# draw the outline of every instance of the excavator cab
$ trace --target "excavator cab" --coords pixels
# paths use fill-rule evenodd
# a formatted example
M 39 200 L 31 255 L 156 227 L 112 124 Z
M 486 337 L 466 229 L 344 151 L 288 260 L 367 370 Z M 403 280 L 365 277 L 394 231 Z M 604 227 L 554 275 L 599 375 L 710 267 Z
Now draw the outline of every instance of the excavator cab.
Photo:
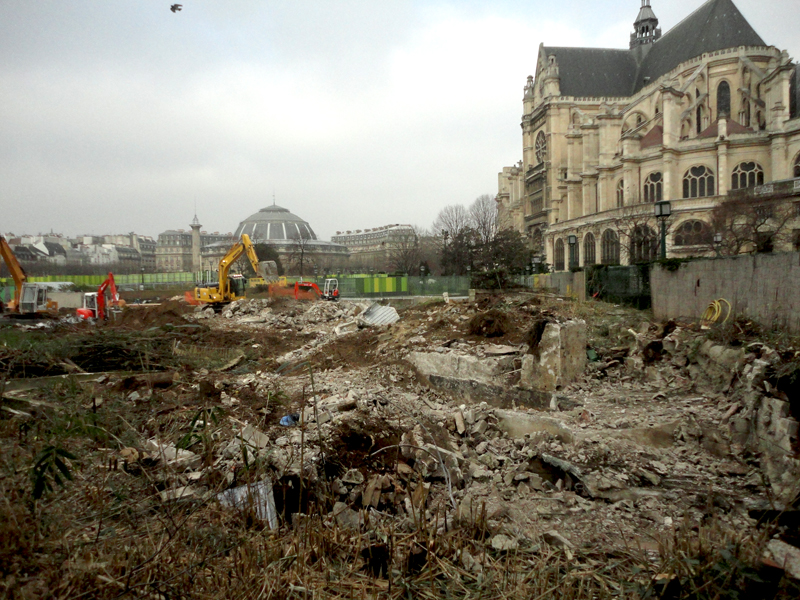
M 339 284 L 338 279 L 330 278 L 325 280 L 322 299 L 331 301 L 338 302 L 339 298 Z
M 34 283 L 23 283 L 22 286 L 18 310 L 19 315 L 33 315 L 56 312 L 58 306 L 55 302 L 48 300 L 48 289 L 46 285 Z
M 233 274 L 228 277 L 229 285 L 229 291 L 232 298 L 240 298 L 246 296 L 247 280 L 242 274 Z

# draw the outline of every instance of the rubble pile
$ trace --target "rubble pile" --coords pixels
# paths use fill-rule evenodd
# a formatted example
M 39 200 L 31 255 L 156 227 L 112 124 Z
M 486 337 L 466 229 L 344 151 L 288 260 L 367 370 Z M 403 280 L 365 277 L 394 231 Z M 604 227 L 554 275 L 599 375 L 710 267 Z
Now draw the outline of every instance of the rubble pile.
M 642 312 L 601 305 L 577 305 L 558 299 L 521 294 L 482 298 L 478 302 L 438 301 L 397 311 L 390 307 L 345 301 L 338 303 L 257 299 L 236 301 L 219 313 L 204 307 L 183 316 L 225 340 L 241 334 L 245 348 L 228 366 L 214 370 L 184 367 L 148 380 L 108 375 L 84 382 L 93 412 L 128 410 L 140 419 L 124 430 L 128 444 L 102 449 L 103 462 L 156 493 L 142 504 L 153 512 L 160 506 L 214 507 L 241 514 L 273 531 L 311 527 L 309 519 L 320 517 L 316 526 L 359 542 L 361 549 L 387 546 L 386 533 L 443 537 L 456 530 L 473 532 L 451 552 L 459 568 L 477 578 L 486 569 L 485 553 L 558 552 L 567 557 L 601 546 L 609 550 L 632 546 L 654 552 L 681 527 L 719 519 L 735 531 L 753 530 L 770 510 L 791 514 L 799 508 L 800 446 L 798 442 L 797 355 L 761 342 L 732 345 L 719 342 L 694 323 L 651 323 Z M 795 564 L 800 538 L 783 529 L 764 553 L 765 564 Z M 278 333 L 283 344 L 279 350 L 266 348 Z

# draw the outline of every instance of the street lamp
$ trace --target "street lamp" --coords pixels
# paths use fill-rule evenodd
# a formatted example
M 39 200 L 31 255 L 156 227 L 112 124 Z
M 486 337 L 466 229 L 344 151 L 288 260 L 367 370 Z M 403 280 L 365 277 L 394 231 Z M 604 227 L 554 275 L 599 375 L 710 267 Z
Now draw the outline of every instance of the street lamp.
M 144 276 L 145 268 L 143 265 L 141 268 L 141 281 L 140 290 L 144 291 Z
M 660 223 L 661 237 L 661 258 L 662 260 L 666 259 L 666 222 L 671 214 L 671 205 L 669 201 L 662 201 L 654 203 L 654 215 Z
M 542 256 L 534 256 L 532 259 L 532 264 L 534 272 L 534 273 L 539 274 L 541 271 Z
M 721 257 L 720 247 L 722 240 L 722 233 L 716 232 L 713 237 L 714 247 L 717 258 Z

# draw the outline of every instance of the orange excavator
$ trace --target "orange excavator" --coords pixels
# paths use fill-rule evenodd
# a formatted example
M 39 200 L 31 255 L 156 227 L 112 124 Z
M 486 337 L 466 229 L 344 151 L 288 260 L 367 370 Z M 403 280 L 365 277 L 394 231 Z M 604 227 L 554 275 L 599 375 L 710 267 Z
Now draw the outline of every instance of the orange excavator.
M 7 304 L 6 308 L 12 316 L 35 316 L 47 313 L 55 313 L 58 308 L 57 303 L 48 299 L 48 285 L 40 283 L 30 283 L 25 272 L 4 237 L 0 235 L 0 255 L 7 266 L 15 285 L 14 299 Z
M 339 298 L 338 279 L 325 279 L 324 291 L 319 288 L 316 283 L 308 281 L 299 281 L 295 283 L 295 289 L 294 296 L 296 300 L 317 298 L 334 302 L 338 302 Z
M 77 309 L 77 315 L 84 319 L 94 318 L 100 320 L 107 320 L 109 315 L 106 306 L 111 307 L 120 307 L 124 305 L 124 301 L 120 300 L 113 275 L 110 271 L 107 278 L 98 288 L 97 292 L 86 293 L 83 298 L 83 304 L 82 308 Z M 109 299 L 105 298 L 108 291 Z

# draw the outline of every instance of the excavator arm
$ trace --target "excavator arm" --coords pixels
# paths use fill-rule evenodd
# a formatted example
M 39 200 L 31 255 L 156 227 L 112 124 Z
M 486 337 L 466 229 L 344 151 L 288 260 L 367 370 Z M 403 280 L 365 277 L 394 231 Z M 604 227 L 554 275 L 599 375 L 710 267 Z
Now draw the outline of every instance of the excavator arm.
M 243 234 L 240 241 L 233 245 L 224 257 L 219 261 L 218 280 L 218 288 L 195 288 L 194 301 L 220 305 L 238 299 L 237 293 L 231 286 L 231 279 L 229 275 L 231 267 L 244 253 L 248 259 L 257 275 L 261 276 L 268 282 L 274 279 L 277 275 L 277 264 L 273 261 L 259 261 L 253 244 L 248 234 Z
M 4 237 L 0 235 L 0 253 L 8 269 L 15 284 L 15 290 L 14 305 L 19 308 L 20 302 L 20 297 L 23 285 L 27 280 L 27 276 Z
M 267 284 L 274 280 L 278 275 L 277 268 L 277 263 L 274 261 L 259 261 L 253 245 L 248 235 L 242 234 L 242 245 L 257 276 L 262 277 Z

